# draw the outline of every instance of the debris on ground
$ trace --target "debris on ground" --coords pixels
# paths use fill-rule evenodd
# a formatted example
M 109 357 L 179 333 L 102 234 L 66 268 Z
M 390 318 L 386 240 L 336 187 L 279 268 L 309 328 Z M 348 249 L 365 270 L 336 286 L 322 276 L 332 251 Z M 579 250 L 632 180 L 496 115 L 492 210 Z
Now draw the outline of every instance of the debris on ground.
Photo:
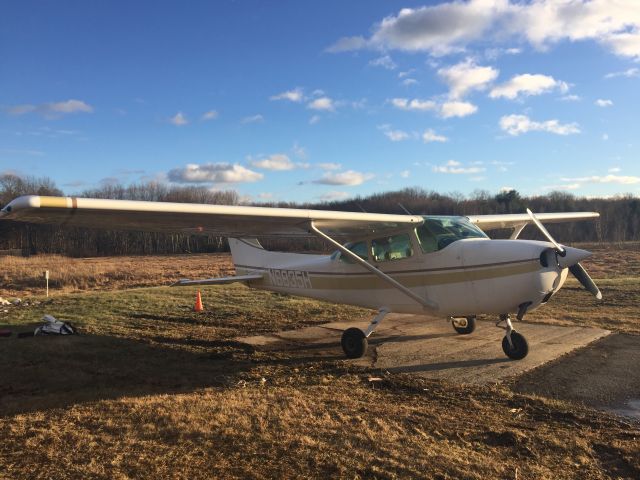
M 11 302 L 2 297 L 0 297 L 0 305 L 10 305 L 11 303 Z
M 57 319 L 51 315 L 45 314 L 43 318 L 44 323 L 45 324 L 35 329 L 34 336 L 39 335 L 67 335 L 76 334 L 76 330 L 70 323 L 61 321 Z

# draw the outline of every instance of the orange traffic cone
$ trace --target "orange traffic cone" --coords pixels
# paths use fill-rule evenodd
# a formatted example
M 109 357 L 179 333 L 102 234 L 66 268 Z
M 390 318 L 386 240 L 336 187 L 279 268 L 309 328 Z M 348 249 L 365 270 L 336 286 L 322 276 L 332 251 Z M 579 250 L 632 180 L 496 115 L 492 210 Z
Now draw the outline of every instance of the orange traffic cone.
M 195 306 L 194 307 L 194 311 L 196 312 L 200 312 L 204 310 L 203 304 L 202 302 L 200 290 L 197 291 Z

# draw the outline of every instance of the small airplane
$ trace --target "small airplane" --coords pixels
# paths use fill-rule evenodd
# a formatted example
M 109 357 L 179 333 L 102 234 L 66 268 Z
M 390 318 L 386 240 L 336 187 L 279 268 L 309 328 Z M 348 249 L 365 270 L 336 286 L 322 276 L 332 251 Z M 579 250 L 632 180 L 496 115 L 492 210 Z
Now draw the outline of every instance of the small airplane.
M 580 262 L 590 256 L 591 252 L 558 244 L 542 224 L 595 219 L 600 215 L 594 212 L 544 213 L 535 216 L 528 208 L 526 214 L 451 216 L 398 215 L 281 208 L 193 204 L 40 196 L 22 196 L 10 202 L 0 212 L 0 220 L 126 230 L 212 234 L 228 237 L 237 276 L 196 280 L 182 280 L 174 284 L 180 286 L 244 282 L 250 287 L 374 309 L 378 311 L 366 330 L 348 328 L 342 333 L 341 346 L 347 358 L 361 358 L 366 352 L 369 338 L 389 312 L 421 314 L 428 313 L 449 319 L 459 335 L 474 332 L 477 315 L 498 315 L 497 325 L 505 330 L 501 348 L 509 358 L 519 360 L 527 355 L 529 348 L 525 337 L 513 329 L 511 314 L 520 320 L 529 312 L 548 302 L 560 290 L 570 271 L 586 289 L 599 299 L 603 296 Z M 336 248 L 333 254 L 325 255 L 267 251 L 256 237 L 318 237 Z M 548 241 L 518 240 L 520 233 L 529 224 L 535 224 Z M 483 232 L 500 228 L 513 229 L 509 240 L 492 240 Z

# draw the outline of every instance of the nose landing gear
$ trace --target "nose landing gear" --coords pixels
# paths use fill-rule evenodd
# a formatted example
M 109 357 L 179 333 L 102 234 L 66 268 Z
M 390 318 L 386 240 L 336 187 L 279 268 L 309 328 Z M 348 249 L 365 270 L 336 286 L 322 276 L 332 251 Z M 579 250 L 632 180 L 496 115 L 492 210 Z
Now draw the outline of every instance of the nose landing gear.
M 526 357 L 528 353 L 528 343 L 525 337 L 521 334 L 515 331 L 513 328 L 509 314 L 503 314 L 495 325 L 506 330 L 505 335 L 502 341 L 502 348 L 507 357 L 516 360 L 520 360 Z M 517 320 L 521 320 L 532 302 L 527 302 L 520 305 L 517 316 Z M 504 326 L 500 325 L 504 322 Z

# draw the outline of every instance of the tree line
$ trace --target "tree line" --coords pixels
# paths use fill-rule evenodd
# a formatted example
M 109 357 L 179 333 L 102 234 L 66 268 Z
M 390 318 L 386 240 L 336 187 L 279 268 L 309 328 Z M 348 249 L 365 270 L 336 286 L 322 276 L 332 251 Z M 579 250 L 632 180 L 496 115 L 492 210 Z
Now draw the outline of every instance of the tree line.
M 598 221 L 576 222 L 549 226 L 549 230 L 559 241 L 567 243 L 586 242 L 620 242 L 640 239 L 640 200 L 628 194 L 611 198 L 593 198 L 579 197 L 563 192 L 552 192 L 546 195 L 524 197 L 514 190 L 494 194 L 480 190 L 466 196 L 457 193 L 443 194 L 419 188 L 407 188 L 402 190 L 355 197 L 347 200 L 318 203 L 299 203 L 282 202 L 259 205 L 282 207 L 319 209 L 341 211 L 362 211 L 374 213 L 452 215 L 523 213 L 527 207 L 538 213 L 549 212 L 596 211 L 601 215 Z M 98 256 L 135 254 L 198 253 L 227 251 L 228 245 L 223 237 L 172 233 L 100 230 L 44 225 L 30 225 L 19 222 L 1 221 L 0 226 L 0 249 L 19 249 L 27 254 L 56 253 L 72 256 Z M 212 191 L 204 187 L 186 186 L 172 186 L 156 182 L 131 185 L 109 185 L 85 191 L 75 196 L 81 197 L 231 205 L 240 205 L 240 196 L 234 191 Z M 0 208 L 19 195 L 63 195 L 50 178 L 22 177 L 10 174 L 0 175 Z M 282 239 L 268 241 L 270 247 L 285 249 L 301 248 L 310 249 L 323 249 L 321 242 Z M 528 226 L 522 236 L 529 238 L 541 238 L 536 229 Z M 511 232 L 495 231 L 490 234 L 495 237 L 506 236 Z

